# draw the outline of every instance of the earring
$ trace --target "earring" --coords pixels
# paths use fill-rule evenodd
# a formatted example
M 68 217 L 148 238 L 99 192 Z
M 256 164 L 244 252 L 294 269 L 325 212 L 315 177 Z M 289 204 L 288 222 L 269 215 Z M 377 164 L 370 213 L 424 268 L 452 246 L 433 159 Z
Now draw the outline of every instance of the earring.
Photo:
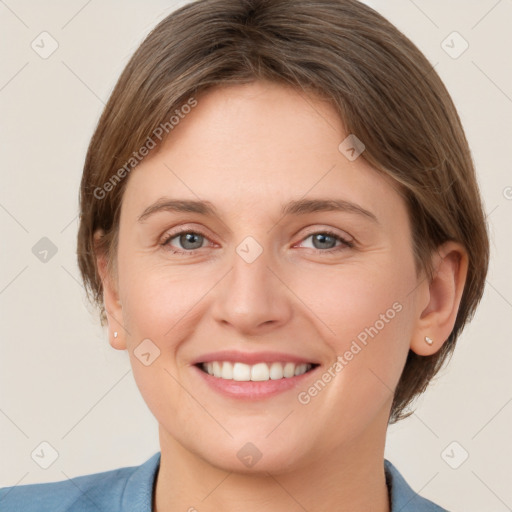
M 425 341 L 428 345 L 432 345 L 433 344 L 433 340 L 430 337 L 426 336 L 425 337 Z
M 113 334 L 114 338 L 117 338 L 118 337 L 118 333 L 116 330 Z

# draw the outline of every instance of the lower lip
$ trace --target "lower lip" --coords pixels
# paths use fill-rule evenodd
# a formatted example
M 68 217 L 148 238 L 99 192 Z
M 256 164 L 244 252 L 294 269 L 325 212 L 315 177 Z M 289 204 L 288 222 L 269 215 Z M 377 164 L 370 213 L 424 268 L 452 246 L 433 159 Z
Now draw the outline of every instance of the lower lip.
M 196 366 L 192 366 L 193 370 L 197 372 L 212 389 L 222 394 L 231 398 L 244 399 L 261 399 L 271 397 L 283 392 L 290 390 L 300 385 L 315 372 L 318 366 L 307 372 L 301 375 L 292 377 L 265 381 L 241 381 L 229 380 L 215 377 L 203 371 Z

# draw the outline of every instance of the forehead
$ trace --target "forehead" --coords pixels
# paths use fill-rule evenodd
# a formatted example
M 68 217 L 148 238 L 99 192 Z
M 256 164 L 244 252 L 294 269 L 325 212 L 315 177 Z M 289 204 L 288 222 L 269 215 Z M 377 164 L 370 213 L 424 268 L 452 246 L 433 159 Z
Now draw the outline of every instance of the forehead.
M 197 106 L 181 119 L 162 146 L 143 160 L 130 175 L 123 199 L 123 209 L 140 210 L 163 195 L 212 201 L 220 209 L 236 208 L 238 214 L 272 209 L 293 198 L 335 196 L 360 203 L 377 214 L 403 215 L 404 207 L 400 197 L 390 184 L 390 179 L 382 175 L 361 157 L 351 162 L 338 147 L 348 136 L 339 115 L 330 104 L 311 94 L 307 95 L 290 87 L 270 82 L 255 82 L 216 88 L 197 96 Z

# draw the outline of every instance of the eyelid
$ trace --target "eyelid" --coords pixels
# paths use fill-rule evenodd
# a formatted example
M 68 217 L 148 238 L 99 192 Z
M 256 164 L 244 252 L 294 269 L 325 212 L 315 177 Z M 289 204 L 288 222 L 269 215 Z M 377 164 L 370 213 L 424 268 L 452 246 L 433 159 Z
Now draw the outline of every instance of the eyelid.
M 173 239 L 182 234 L 189 233 L 193 233 L 201 236 L 207 240 L 207 241 L 212 242 L 210 235 L 207 235 L 202 229 L 198 229 L 190 227 L 186 225 L 181 225 L 174 232 L 172 228 L 164 233 L 161 238 L 159 244 L 163 246 L 170 245 L 168 242 Z M 178 252 L 194 253 L 197 251 L 204 248 L 204 247 L 201 248 L 187 251 L 178 249 L 175 251 Z
M 317 229 L 307 234 L 301 238 L 297 245 L 304 243 L 304 241 L 314 235 L 319 234 L 323 234 L 333 238 L 340 242 L 340 244 L 332 248 L 323 250 L 324 249 L 306 248 L 317 254 L 336 254 L 340 252 L 345 250 L 354 248 L 356 244 L 355 240 L 350 237 L 346 238 L 334 231 L 329 229 Z
M 355 238 L 343 231 L 339 231 L 335 228 L 327 227 L 319 227 L 316 225 L 309 228 L 304 228 L 307 230 L 305 235 L 302 236 L 301 241 L 302 241 L 309 236 L 313 234 L 323 233 L 332 235 L 338 237 L 348 243 L 356 243 Z

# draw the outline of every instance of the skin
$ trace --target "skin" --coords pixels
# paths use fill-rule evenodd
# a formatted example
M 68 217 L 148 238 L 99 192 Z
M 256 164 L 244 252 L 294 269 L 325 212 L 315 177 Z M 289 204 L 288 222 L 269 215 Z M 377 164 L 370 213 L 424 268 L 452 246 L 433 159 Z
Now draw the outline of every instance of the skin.
M 198 97 L 198 104 L 173 130 L 165 145 L 148 155 L 129 177 L 122 203 L 116 276 L 108 275 L 105 256 L 98 254 L 112 347 L 129 352 L 135 380 L 143 397 L 159 424 L 161 462 L 155 489 L 155 510 L 251 511 L 365 511 L 390 512 L 383 463 L 387 424 L 394 391 L 410 349 L 423 356 L 437 352 L 453 328 L 467 272 L 467 256 L 464 248 L 453 242 L 445 243 L 433 257 L 438 271 L 431 282 L 415 273 L 409 221 L 405 204 L 391 182 L 360 157 L 350 162 L 337 148 L 348 135 L 334 109 L 320 99 L 273 83 L 261 81 L 213 89 Z M 237 400 L 220 395 L 205 384 L 191 364 L 199 356 L 224 349 L 287 352 L 321 363 L 321 368 L 300 387 L 263 400 Z M 307 405 L 296 398 L 319 378 L 367 327 L 372 326 L 396 302 L 403 307 Z M 304 197 L 346 199 L 376 214 L 378 223 L 354 213 L 336 211 L 280 216 L 281 204 Z M 209 201 L 218 209 L 218 216 L 160 211 L 138 223 L 142 211 L 162 197 Z M 133 350 L 148 337 L 161 353 L 148 367 L 140 363 Z M 235 251 L 248 235 L 254 238 L 264 251 L 250 264 Z M 247 468 L 236 454 L 249 441 L 263 454 L 256 464 Z M 182 229 L 204 235 L 194 246 L 176 235 L 167 247 L 160 245 L 166 234 Z M 352 248 L 335 239 L 316 245 L 313 235 L 327 229 L 355 243 Z M 203 245 L 192 254 L 173 254 L 170 249 L 186 252 L 199 245 Z M 435 340 L 431 347 L 424 342 L 425 335 Z

